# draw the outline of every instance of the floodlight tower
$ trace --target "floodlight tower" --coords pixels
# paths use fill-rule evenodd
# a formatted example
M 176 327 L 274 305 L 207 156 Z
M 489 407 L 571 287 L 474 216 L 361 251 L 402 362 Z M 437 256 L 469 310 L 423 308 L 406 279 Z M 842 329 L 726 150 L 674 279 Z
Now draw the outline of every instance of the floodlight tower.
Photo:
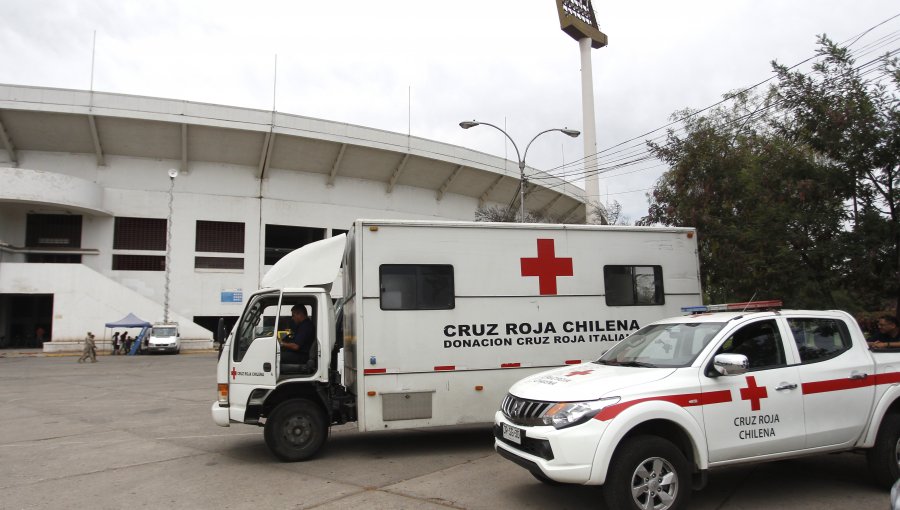
M 561 29 L 579 43 L 581 60 L 582 93 L 584 148 L 585 187 L 587 212 L 586 217 L 589 223 L 602 221 L 602 218 L 591 218 L 591 206 L 599 202 L 599 180 L 596 168 L 597 141 L 592 78 L 591 49 L 598 49 L 608 45 L 608 38 L 599 29 L 590 0 L 556 0 Z

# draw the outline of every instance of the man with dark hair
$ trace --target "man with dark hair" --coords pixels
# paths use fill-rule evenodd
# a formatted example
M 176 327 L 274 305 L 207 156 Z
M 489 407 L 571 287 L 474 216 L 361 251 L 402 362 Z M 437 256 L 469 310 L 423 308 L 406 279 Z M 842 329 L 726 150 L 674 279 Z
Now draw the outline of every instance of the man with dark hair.
M 308 316 L 305 306 L 297 304 L 291 308 L 291 315 L 290 334 L 280 342 L 281 346 L 282 365 L 304 365 L 299 370 L 308 372 L 315 368 L 317 353 L 314 328 L 312 323 Z
M 873 349 L 896 348 L 900 348 L 900 326 L 896 317 L 890 315 L 886 315 L 879 318 L 878 323 L 878 332 L 868 339 L 869 347 Z

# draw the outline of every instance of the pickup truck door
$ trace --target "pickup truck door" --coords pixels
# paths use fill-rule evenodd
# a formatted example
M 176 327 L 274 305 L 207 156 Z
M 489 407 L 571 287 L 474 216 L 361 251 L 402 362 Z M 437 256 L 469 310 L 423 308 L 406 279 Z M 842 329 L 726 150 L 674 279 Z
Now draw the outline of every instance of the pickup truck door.
M 800 363 L 798 368 L 803 396 L 808 448 L 823 447 L 853 443 L 860 437 L 871 416 L 875 392 L 874 379 L 874 363 L 862 337 L 854 344 L 850 329 L 844 321 L 837 318 L 813 317 L 794 317 L 786 316 L 784 320 L 795 343 Z
M 703 393 L 728 391 L 731 399 L 721 404 L 702 406 L 710 463 L 723 462 L 803 449 L 805 442 L 805 432 L 802 397 L 797 366 L 793 366 L 794 352 L 788 349 L 775 319 L 764 319 L 743 324 L 726 335 L 706 361 L 700 379 Z M 727 376 L 717 375 L 712 366 L 714 355 L 721 353 L 745 354 L 750 362 L 750 370 L 742 375 Z
M 235 337 L 231 343 L 229 378 L 229 418 L 236 421 L 244 421 L 247 404 L 250 394 L 254 389 L 261 388 L 271 389 L 275 387 L 278 346 L 275 336 L 274 324 L 281 297 L 280 291 L 270 291 L 253 294 L 234 330 Z

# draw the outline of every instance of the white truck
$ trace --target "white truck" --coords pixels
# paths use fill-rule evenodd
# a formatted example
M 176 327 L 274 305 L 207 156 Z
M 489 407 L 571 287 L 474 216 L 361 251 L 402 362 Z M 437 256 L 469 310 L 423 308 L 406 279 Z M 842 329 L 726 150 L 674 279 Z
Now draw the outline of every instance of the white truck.
M 528 469 L 539 481 L 602 486 L 609 509 L 648 508 L 663 510 L 685 507 L 693 489 L 703 487 L 709 468 L 849 450 L 865 450 L 874 479 L 888 488 L 900 475 L 900 352 L 871 352 L 856 322 L 849 314 L 838 311 L 767 311 L 751 309 L 778 303 L 735 304 L 730 312 L 704 313 L 667 319 L 645 326 L 592 362 L 531 375 L 513 385 L 495 417 L 495 448 L 500 455 Z
M 323 444 L 330 425 L 356 421 L 360 431 L 427 427 L 489 422 L 511 384 L 526 375 L 557 366 L 578 364 L 591 359 L 645 324 L 700 302 L 697 242 L 694 229 L 357 220 L 347 234 L 301 247 L 275 264 L 263 279 L 264 288 L 249 296 L 241 317 L 224 343 L 217 366 L 218 397 L 211 410 L 217 425 L 244 423 L 265 426 L 264 439 L 275 456 L 284 461 L 303 460 L 315 454 Z M 290 326 L 290 308 L 304 304 L 317 334 L 316 369 L 281 364 L 278 340 Z M 336 311 L 328 288 L 338 274 L 343 259 L 343 294 Z M 343 367 L 337 362 L 343 347 Z

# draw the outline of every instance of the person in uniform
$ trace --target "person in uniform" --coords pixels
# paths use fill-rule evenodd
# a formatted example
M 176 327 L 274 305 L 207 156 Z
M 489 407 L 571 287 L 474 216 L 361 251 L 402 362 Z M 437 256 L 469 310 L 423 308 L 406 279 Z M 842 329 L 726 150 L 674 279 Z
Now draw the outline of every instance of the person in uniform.
M 90 331 L 85 338 L 85 342 L 82 355 L 77 362 L 81 363 L 90 358 L 92 363 L 96 362 L 96 355 L 94 335 Z

